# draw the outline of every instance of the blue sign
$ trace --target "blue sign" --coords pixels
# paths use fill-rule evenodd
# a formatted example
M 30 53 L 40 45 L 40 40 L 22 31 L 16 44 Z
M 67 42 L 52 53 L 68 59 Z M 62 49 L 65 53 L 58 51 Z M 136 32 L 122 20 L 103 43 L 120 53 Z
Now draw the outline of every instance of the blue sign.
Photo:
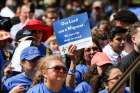
M 92 41 L 91 37 L 91 33 L 89 23 L 88 17 L 87 13 L 83 13 L 81 14 L 75 15 L 61 20 L 55 21 L 53 25 L 54 31 L 56 36 L 57 42 L 59 46 L 63 46 L 64 47 L 66 43 L 66 47 L 68 43 L 69 46 L 69 43 L 73 44 L 74 42 L 81 43 L 83 43 L 79 41 L 79 42 L 76 41 L 81 40 L 88 38 L 90 38 L 90 41 Z

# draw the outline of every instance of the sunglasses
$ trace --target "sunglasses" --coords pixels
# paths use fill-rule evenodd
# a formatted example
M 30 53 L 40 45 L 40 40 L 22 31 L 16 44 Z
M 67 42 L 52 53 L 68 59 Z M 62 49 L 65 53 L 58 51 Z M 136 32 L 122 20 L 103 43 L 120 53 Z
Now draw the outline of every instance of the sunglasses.
M 64 70 L 62 71 L 66 73 L 67 72 L 68 72 L 67 68 L 63 66 L 54 66 L 56 67 L 51 67 L 46 69 L 55 69 L 53 70 L 57 71 Z
M 89 51 L 94 50 L 92 51 L 98 50 L 98 47 L 94 47 L 90 48 L 87 48 L 86 51 Z
M 119 80 L 121 77 L 121 75 L 119 75 L 112 78 L 113 79 L 109 79 L 106 81 L 115 80 Z

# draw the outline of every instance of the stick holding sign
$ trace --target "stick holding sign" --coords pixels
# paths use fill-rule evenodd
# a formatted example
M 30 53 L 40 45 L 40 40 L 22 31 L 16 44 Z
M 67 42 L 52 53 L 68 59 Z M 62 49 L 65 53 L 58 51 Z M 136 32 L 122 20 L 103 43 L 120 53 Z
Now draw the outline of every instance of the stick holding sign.
M 91 33 L 90 29 L 89 22 L 88 18 L 87 13 L 83 13 L 81 14 L 75 15 L 67 18 L 56 21 L 53 24 L 53 26 L 57 41 L 58 44 L 60 49 L 61 54 L 66 54 L 67 52 L 68 46 L 72 44 L 77 46 L 77 49 L 85 48 L 91 46 L 92 46 L 92 40 Z

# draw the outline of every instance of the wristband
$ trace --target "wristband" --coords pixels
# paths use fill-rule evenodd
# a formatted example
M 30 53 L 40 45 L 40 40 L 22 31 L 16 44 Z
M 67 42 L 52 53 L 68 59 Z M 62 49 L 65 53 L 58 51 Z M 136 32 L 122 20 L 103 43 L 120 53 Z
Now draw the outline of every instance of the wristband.
M 73 75 L 75 75 L 75 71 L 76 72 L 74 68 L 69 68 L 68 74 Z

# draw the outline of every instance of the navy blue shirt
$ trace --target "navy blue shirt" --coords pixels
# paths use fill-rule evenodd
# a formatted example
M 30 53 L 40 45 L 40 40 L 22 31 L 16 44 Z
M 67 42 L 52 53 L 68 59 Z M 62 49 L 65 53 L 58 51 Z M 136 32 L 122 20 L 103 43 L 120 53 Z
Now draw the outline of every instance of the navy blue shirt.
M 0 71 L 4 70 L 2 69 L 4 64 L 4 60 L 3 55 L 1 49 L 0 52 Z
M 15 76 L 8 78 L 4 83 L 3 89 L 3 93 L 7 93 L 14 87 L 20 84 L 23 85 L 23 86 L 25 89 L 24 93 L 29 89 L 32 83 L 31 79 L 30 79 L 25 76 L 25 73 L 20 73 L 22 74 L 19 74 Z
M 47 88 L 47 85 L 46 87 L 44 83 L 40 83 L 36 85 L 27 91 L 26 93 L 74 93 L 72 90 L 63 86 L 60 91 L 61 92 L 54 92 L 51 90 Z
M 47 48 L 42 42 L 38 47 L 38 48 L 40 52 L 41 56 L 45 56 L 46 54 L 46 48 Z

